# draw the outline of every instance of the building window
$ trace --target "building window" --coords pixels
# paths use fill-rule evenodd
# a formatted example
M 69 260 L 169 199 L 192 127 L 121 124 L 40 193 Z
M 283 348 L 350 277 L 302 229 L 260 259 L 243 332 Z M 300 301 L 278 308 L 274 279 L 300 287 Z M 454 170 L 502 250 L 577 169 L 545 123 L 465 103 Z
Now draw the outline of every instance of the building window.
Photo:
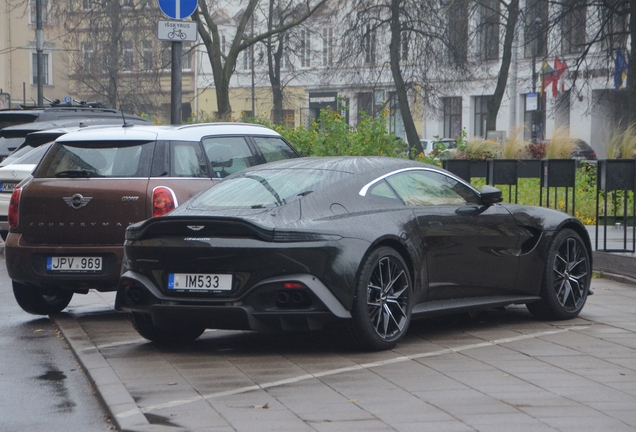
M 192 68 L 192 60 L 193 52 L 192 43 L 190 42 L 183 42 L 182 45 L 182 70 L 191 70 Z
M 160 67 L 166 70 L 171 70 L 172 62 L 172 53 L 171 48 L 172 42 L 168 41 L 162 41 L 161 62 Z M 182 42 L 182 70 L 190 70 L 192 67 L 192 46 L 190 42 Z
M 485 138 L 486 132 L 486 122 L 488 111 L 487 105 L 489 100 L 493 96 L 479 96 L 475 98 L 475 103 L 474 126 L 474 136 L 481 137 Z
M 42 76 L 44 85 L 51 85 L 50 78 L 50 70 L 49 53 L 43 53 L 43 65 Z M 31 83 L 34 85 L 38 85 L 38 76 L 37 57 L 37 53 L 32 53 L 32 79 Z
M 242 55 L 242 69 L 245 71 L 250 71 L 251 69 L 250 64 L 252 47 L 248 47 L 248 48 L 243 50 Z
M 82 45 L 82 62 L 83 68 L 87 71 L 95 71 L 95 66 L 94 59 L 95 61 L 94 52 L 94 48 L 92 42 L 83 42 Z
M 133 7 L 133 1 L 131 0 L 121 0 L 121 6 L 129 9 Z
M 461 64 L 467 62 L 468 32 L 468 4 L 467 0 L 458 0 L 450 2 L 448 9 L 448 21 L 447 34 L 448 40 L 449 58 L 452 63 Z
M 562 52 L 566 54 L 582 52 L 586 41 L 586 9 L 585 4 L 577 0 L 566 0 L 563 5 L 563 12 L 564 18 L 562 26 Z
M 221 48 L 221 54 L 225 55 L 226 53 L 226 36 L 223 34 L 221 37 L 221 45 L 220 50 Z
M 311 58 L 311 43 L 310 34 L 309 30 L 305 29 L 300 29 L 300 51 L 299 55 L 300 59 L 300 66 L 303 68 L 309 68 L 311 65 L 310 56 Z
M 526 18 L 524 32 L 525 41 L 524 50 L 524 57 L 529 58 L 534 56 L 539 57 L 545 57 L 547 53 L 548 0 L 528 0 L 525 14 Z
M 602 30 L 602 45 L 604 49 L 615 49 L 620 47 L 624 50 L 626 49 L 627 41 L 627 36 L 629 33 L 629 21 L 628 19 L 629 13 L 626 9 L 626 5 L 622 4 L 617 11 L 605 7 L 600 9 Z
M 171 69 L 172 58 L 171 57 L 171 42 L 167 41 L 162 41 L 161 62 L 161 67 L 165 69 Z
M 134 56 L 133 47 L 133 40 L 123 41 L 122 48 L 122 69 L 125 71 L 132 71 L 133 67 L 133 54 Z
M 480 30 L 479 34 L 480 38 L 480 55 L 483 60 L 497 60 L 499 57 L 499 0 L 482 0 L 480 7 Z
M 444 120 L 444 138 L 456 138 L 461 134 L 462 126 L 462 97 L 449 97 L 442 99 Z
M 36 0 L 29 0 L 29 6 L 30 24 L 37 25 L 37 17 Z M 41 0 L 42 16 L 42 23 L 45 24 L 49 23 L 49 0 Z
M 376 34 L 375 30 L 370 25 L 366 25 L 366 31 L 363 37 L 363 46 L 365 58 L 365 63 L 369 65 L 375 64 L 376 58 Z
M 324 67 L 333 66 L 333 28 L 323 28 L 323 37 L 322 64 Z
M 408 33 L 404 31 L 403 30 L 400 34 L 400 60 L 405 62 L 408 61 L 409 45 L 409 40 Z
M 290 67 L 289 50 L 289 34 L 285 33 L 283 37 L 283 41 L 282 54 L 280 60 L 280 66 L 282 70 L 288 69 Z
M 92 8 L 92 0 L 82 0 L 82 9 L 85 10 L 91 10 Z
M 142 68 L 146 71 L 154 69 L 154 56 L 153 45 L 152 41 L 146 40 L 142 42 Z

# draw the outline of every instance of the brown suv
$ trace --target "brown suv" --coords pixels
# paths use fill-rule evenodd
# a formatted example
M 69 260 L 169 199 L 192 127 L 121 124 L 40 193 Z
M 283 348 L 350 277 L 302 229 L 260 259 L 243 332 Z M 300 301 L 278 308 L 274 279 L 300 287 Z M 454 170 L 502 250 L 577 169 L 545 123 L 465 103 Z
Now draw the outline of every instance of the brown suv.
M 35 314 L 47 314 L 59 312 L 67 306 L 74 293 L 87 293 L 89 289 L 112 292 L 117 288 L 123 256 L 124 232 L 127 226 L 150 217 L 165 214 L 198 192 L 211 185 L 214 180 L 251 166 L 300 155 L 279 134 L 263 126 L 233 123 L 179 126 L 134 126 L 85 130 L 67 134 L 57 139 L 29 178 L 18 185 L 12 195 L 8 213 L 9 233 L 5 245 L 6 264 L 16 300 L 25 311 Z

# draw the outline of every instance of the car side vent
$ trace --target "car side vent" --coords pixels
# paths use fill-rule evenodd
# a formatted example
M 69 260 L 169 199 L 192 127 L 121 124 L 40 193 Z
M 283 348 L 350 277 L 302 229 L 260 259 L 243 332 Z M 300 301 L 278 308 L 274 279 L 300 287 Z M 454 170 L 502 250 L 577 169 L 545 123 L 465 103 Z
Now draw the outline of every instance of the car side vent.
M 520 251 L 522 255 L 528 254 L 528 253 L 532 252 L 539 242 L 543 234 L 542 231 L 537 229 L 533 227 L 523 227 L 526 232 L 526 240 L 522 243 Z

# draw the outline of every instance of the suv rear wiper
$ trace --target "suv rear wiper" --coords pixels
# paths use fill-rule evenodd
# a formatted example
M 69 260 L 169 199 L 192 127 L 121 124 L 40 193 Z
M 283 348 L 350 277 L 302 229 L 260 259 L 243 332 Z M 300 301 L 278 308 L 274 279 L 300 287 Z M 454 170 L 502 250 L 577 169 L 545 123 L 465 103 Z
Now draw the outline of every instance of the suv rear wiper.
M 55 174 L 55 177 L 61 177 L 76 178 L 83 177 L 81 178 L 98 177 L 102 176 L 97 173 L 92 171 L 84 170 L 65 170 L 67 171 L 62 171 Z

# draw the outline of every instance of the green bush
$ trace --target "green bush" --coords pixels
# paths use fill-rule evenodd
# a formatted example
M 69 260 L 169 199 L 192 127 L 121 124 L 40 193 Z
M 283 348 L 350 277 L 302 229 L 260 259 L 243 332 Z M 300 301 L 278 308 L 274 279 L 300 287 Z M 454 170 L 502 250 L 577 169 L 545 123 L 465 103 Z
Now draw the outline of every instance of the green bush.
M 272 124 L 267 118 L 252 118 L 247 121 L 265 125 L 278 132 L 294 145 L 303 156 L 345 156 L 349 155 L 366 156 L 378 155 L 396 157 L 408 157 L 408 147 L 406 143 L 386 131 L 386 117 L 389 113 L 387 109 L 383 110 L 380 116 L 374 117 L 362 113 L 362 118 L 356 127 L 349 126 L 342 115 L 329 109 L 322 109 L 319 118 L 309 126 L 290 127 Z

